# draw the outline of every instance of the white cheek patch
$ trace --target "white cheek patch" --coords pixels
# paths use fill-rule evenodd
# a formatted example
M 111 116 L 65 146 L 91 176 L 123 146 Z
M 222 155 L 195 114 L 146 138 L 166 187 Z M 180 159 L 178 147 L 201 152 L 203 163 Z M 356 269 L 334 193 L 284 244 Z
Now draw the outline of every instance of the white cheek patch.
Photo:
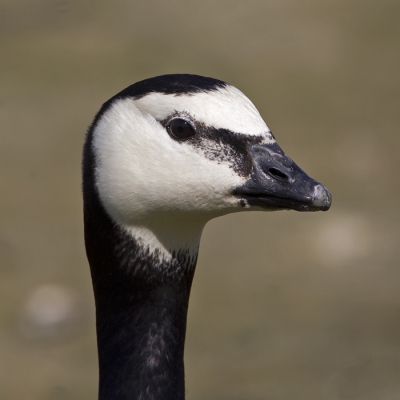
M 175 249 L 178 245 L 176 241 L 157 241 L 158 231 L 153 235 L 144 232 L 149 228 L 153 220 L 168 215 L 176 215 L 177 217 L 198 215 L 204 222 L 212 217 L 231 212 L 240 207 L 237 199 L 232 196 L 232 189 L 245 183 L 245 178 L 239 176 L 225 163 L 219 164 L 208 159 L 198 150 L 186 143 L 177 142 L 170 137 L 167 132 L 153 116 L 139 110 L 132 99 L 122 99 L 115 102 L 100 119 L 94 129 L 93 146 L 96 162 L 96 184 L 102 204 L 115 222 L 134 234 L 141 235 L 142 242 L 152 248 L 159 248 L 165 254 Z M 178 223 L 174 228 L 178 237 L 180 228 Z
M 180 112 L 189 114 L 196 120 L 200 121 L 206 125 L 218 129 L 226 129 L 240 134 L 265 137 L 264 144 L 274 143 L 275 141 L 268 127 L 253 104 L 243 93 L 233 86 L 228 86 L 211 92 L 197 93 L 189 95 L 180 95 L 156 93 L 151 93 L 141 98 L 135 100 L 135 104 L 142 112 L 150 114 L 157 120 L 161 121 L 168 117 L 175 112 Z

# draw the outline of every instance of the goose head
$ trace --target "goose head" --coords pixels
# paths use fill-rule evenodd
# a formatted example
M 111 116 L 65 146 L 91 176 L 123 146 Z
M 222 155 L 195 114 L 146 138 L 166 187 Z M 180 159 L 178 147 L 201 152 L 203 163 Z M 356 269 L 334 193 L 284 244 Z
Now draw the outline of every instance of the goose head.
M 144 80 L 129 87 L 108 101 L 97 116 L 92 128 L 93 134 L 90 141 L 95 161 L 94 170 L 95 184 L 101 203 L 112 220 L 150 251 L 156 251 L 167 257 L 179 247 L 196 248 L 203 227 L 207 221 L 215 217 L 234 212 L 252 210 L 285 210 L 310 211 L 327 210 L 331 203 L 331 196 L 325 187 L 311 178 L 294 163 L 282 150 L 252 102 L 238 89 L 224 82 L 210 78 L 183 74 L 179 75 L 167 75 Z

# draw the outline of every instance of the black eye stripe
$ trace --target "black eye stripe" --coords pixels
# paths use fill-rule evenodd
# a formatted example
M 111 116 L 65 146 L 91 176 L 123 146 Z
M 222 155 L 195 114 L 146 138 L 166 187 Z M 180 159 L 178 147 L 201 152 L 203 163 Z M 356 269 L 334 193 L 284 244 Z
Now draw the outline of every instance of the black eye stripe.
M 184 119 L 180 118 L 173 118 L 167 125 L 167 130 L 171 137 L 177 140 L 185 140 L 195 136 L 196 132 L 193 127 L 189 122 Z
M 265 137 L 258 135 L 251 136 L 238 133 L 222 128 L 214 128 L 197 123 L 199 134 L 189 142 L 195 148 L 197 148 L 203 152 L 204 156 L 213 161 L 220 163 L 227 163 L 239 176 L 249 176 L 252 169 L 252 158 L 248 150 L 250 145 L 261 143 Z
M 235 132 L 222 128 L 217 128 L 209 126 L 200 121 L 195 120 L 192 116 L 187 113 L 176 113 L 159 122 L 173 139 L 180 142 L 190 139 L 187 143 L 194 148 L 202 152 L 207 159 L 219 163 L 226 163 L 240 176 L 248 177 L 252 170 L 252 160 L 248 150 L 249 146 L 262 143 L 265 138 L 265 134 L 257 135 L 248 135 Z

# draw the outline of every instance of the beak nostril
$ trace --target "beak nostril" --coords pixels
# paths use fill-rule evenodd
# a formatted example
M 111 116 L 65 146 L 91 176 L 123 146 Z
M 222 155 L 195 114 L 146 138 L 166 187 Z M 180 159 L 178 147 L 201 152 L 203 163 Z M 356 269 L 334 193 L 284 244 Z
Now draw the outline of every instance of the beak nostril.
M 269 168 L 268 170 L 268 174 L 272 176 L 274 178 L 278 180 L 284 181 L 288 181 L 289 180 L 289 176 L 284 173 L 276 168 Z

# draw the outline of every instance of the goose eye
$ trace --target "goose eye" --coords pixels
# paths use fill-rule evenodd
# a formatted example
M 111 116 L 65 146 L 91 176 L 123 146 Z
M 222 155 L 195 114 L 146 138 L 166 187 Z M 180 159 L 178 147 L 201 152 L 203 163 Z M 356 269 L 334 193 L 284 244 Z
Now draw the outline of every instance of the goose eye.
M 167 129 L 169 133 L 174 139 L 183 140 L 188 139 L 194 136 L 196 133 L 190 123 L 183 119 L 178 118 L 174 118 L 176 119 L 171 120 L 168 126 L 167 125 Z

